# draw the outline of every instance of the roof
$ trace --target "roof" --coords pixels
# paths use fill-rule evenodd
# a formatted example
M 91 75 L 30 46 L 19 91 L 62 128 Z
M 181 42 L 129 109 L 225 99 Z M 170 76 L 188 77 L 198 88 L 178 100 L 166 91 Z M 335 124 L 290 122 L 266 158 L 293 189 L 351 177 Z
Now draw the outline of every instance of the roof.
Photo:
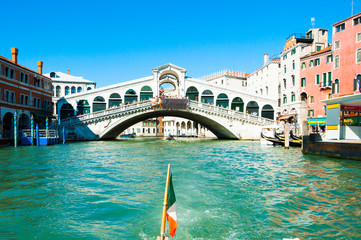
M 358 16 L 361 16 L 361 13 L 357 13 L 359 14 L 356 14 L 348 18 L 342 20 L 338 22 L 333 24 L 332 26 L 335 26 L 340 24 L 350 19 L 354 18 Z
M 24 66 L 19 64 L 16 64 L 12 61 L 2 56 L 0 56 L 0 59 L 5 61 L 9 63 L 10 64 L 14 65 L 21 68 L 34 73 L 34 74 L 41 75 L 50 79 L 50 78 L 45 75 L 39 74 L 39 73 Z
M 73 76 L 65 73 L 59 72 L 55 72 L 55 78 L 51 78 L 54 81 L 61 81 L 70 82 L 87 83 L 96 83 L 93 81 L 87 80 L 82 77 Z M 50 73 L 43 74 L 50 78 L 50 74 Z
M 305 57 L 300 58 L 303 59 L 311 56 L 315 56 L 320 54 L 325 53 L 332 50 L 330 45 L 329 47 L 327 47 L 319 51 L 315 52 L 309 54 L 304 56 Z

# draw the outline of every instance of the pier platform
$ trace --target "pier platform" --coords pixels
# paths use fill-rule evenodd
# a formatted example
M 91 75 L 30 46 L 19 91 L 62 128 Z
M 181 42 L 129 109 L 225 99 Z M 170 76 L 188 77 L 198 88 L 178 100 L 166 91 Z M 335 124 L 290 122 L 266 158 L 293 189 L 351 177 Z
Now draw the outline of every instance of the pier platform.
M 303 153 L 314 154 L 324 155 L 332 157 L 343 158 L 353 159 L 357 160 L 361 160 L 361 140 L 323 140 L 319 134 L 312 134 L 304 137 L 303 136 L 302 151 Z

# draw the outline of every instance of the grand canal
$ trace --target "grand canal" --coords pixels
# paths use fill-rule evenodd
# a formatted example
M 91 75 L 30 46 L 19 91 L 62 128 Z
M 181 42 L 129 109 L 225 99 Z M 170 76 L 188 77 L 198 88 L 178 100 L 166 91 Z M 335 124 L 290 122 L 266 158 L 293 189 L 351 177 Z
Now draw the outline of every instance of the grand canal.
M 159 236 L 163 193 L 168 162 L 172 164 L 173 181 L 177 199 L 178 215 L 178 228 L 175 239 L 278 239 L 287 238 L 314 239 L 361 239 L 361 162 L 316 156 L 302 155 L 299 149 L 293 148 L 286 150 L 280 147 L 262 146 L 257 142 L 202 140 L 178 140 L 174 141 L 137 139 L 128 141 L 85 142 L 43 147 L 9 147 L 0 149 L 0 239 L 154 239 Z

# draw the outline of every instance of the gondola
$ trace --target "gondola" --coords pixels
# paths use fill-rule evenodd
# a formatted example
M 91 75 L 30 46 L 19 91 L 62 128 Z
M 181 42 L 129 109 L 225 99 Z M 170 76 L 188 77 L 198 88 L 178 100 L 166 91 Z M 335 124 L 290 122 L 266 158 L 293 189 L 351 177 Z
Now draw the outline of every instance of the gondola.
M 302 142 L 302 137 L 297 136 L 293 134 L 293 131 L 290 131 L 290 137 L 294 140 L 301 140 Z
M 285 146 L 284 145 L 285 140 L 284 137 L 280 136 L 279 134 L 275 133 L 276 138 L 268 137 L 263 135 L 263 133 L 261 133 L 261 137 L 266 140 L 275 143 L 273 144 L 281 145 Z M 297 140 L 289 139 L 289 146 L 296 147 L 301 147 L 302 143 L 302 140 Z

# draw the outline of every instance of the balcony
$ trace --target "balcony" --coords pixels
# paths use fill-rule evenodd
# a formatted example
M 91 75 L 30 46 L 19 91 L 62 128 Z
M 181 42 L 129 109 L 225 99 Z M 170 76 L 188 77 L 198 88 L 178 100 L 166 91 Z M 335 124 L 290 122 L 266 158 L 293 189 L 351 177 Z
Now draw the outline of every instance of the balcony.
M 327 82 L 322 82 L 321 84 L 320 82 L 319 89 L 322 90 L 332 89 L 332 82 L 329 82 L 325 83 Z

